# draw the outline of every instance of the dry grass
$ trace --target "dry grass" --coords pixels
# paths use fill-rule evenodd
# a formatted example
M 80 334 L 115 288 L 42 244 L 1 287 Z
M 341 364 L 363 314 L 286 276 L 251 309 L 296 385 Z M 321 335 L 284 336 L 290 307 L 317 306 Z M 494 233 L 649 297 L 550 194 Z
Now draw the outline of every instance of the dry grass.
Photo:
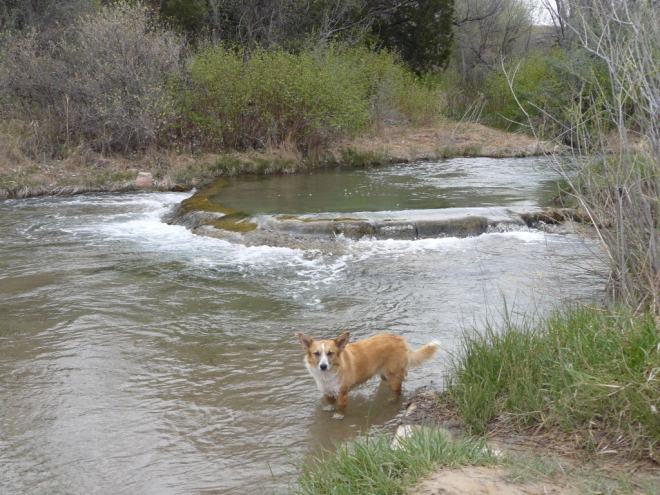
M 547 145 L 527 135 L 511 133 L 494 129 L 475 123 L 440 122 L 432 126 L 416 128 L 393 126 L 385 126 L 350 141 L 339 144 L 337 148 L 348 146 L 360 152 L 377 152 L 387 156 L 390 161 L 404 162 L 425 159 L 445 158 L 459 156 L 511 157 L 537 155 L 548 150 Z
M 120 155 L 104 155 L 83 147 L 76 148 L 63 160 L 29 158 L 21 152 L 21 146 L 14 134 L 0 131 L 0 197 L 25 197 L 49 194 L 66 194 L 99 191 L 135 190 L 135 178 L 140 171 L 149 172 L 154 176 L 154 190 L 168 190 L 194 187 L 209 181 L 216 177 L 246 174 L 289 174 L 325 166 L 365 167 L 389 163 L 460 156 L 478 156 L 507 157 L 539 154 L 544 146 L 528 136 L 500 131 L 474 123 L 462 124 L 445 122 L 428 127 L 385 126 L 354 139 L 341 142 L 319 155 L 305 158 L 291 143 L 285 142 L 262 151 L 218 154 L 206 153 L 193 155 L 172 150 L 153 149 L 132 156 Z

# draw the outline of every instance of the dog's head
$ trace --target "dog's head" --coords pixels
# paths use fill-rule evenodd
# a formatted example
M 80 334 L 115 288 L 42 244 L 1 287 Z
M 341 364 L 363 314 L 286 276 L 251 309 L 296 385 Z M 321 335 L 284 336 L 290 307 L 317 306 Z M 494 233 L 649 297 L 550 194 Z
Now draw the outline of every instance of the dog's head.
M 316 340 L 302 333 L 298 333 L 297 335 L 306 352 L 306 361 L 311 368 L 315 368 L 321 371 L 329 371 L 338 366 L 340 356 L 348 343 L 350 336 L 350 332 L 346 331 L 334 339 L 320 340 Z

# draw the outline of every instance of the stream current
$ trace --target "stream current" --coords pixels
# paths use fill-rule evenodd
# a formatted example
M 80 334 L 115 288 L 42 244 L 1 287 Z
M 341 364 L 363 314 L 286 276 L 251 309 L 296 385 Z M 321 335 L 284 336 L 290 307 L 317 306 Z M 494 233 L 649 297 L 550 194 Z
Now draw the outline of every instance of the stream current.
M 139 194 L 106 194 L 0 201 L 0 494 L 161 494 L 285 492 L 295 479 L 297 467 L 305 456 L 392 419 L 401 404 L 389 404 L 387 391 L 374 380 L 351 394 L 345 421 L 334 421 L 320 408 L 319 395 L 302 362 L 303 354 L 294 332 L 329 338 L 348 328 L 356 340 L 384 330 L 402 334 L 414 348 L 433 339 L 441 341 L 441 353 L 430 363 L 410 373 L 404 389 L 407 395 L 420 386 L 441 387 L 449 358 L 465 329 L 501 320 L 504 302 L 513 315 L 541 316 L 558 304 L 600 297 L 596 242 L 570 234 L 557 234 L 527 228 L 463 238 L 443 237 L 413 240 L 336 238 L 325 248 L 250 246 L 195 235 L 185 228 L 160 221 L 189 193 L 147 193 Z M 261 214 L 340 211 L 321 197 L 343 187 L 342 211 L 372 211 L 477 206 L 540 205 L 555 179 L 541 159 L 459 159 L 441 162 L 302 176 L 236 180 L 225 201 Z M 368 202 L 362 184 L 378 184 Z

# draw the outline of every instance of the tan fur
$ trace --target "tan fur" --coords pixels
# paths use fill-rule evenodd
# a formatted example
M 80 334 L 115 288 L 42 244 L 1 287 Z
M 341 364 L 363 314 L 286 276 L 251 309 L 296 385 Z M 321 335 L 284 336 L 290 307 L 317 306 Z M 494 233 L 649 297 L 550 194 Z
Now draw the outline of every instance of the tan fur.
M 347 404 L 348 392 L 377 374 L 387 381 L 392 392 L 396 398 L 400 397 L 402 384 L 408 369 L 418 366 L 433 356 L 438 346 L 434 343 L 428 343 L 414 352 L 402 337 L 388 333 L 379 334 L 357 342 L 348 344 L 350 333 L 346 331 L 333 340 L 316 340 L 301 333 L 297 334 L 306 351 L 305 364 L 317 383 L 328 403 L 336 405 L 337 417 L 343 417 Z M 319 370 L 319 364 L 325 355 L 329 367 L 327 371 Z

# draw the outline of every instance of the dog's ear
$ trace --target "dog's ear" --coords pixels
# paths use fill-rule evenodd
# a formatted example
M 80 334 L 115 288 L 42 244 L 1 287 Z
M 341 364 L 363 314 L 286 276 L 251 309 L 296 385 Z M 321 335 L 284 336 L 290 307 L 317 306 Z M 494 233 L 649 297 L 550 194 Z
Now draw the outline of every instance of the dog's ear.
M 337 347 L 340 351 L 343 350 L 348 343 L 350 338 L 350 332 L 348 331 L 344 331 L 336 338 L 334 340 Z
M 308 350 L 312 343 L 313 342 L 313 338 L 308 336 L 301 332 L 299 332 L 298 334 L 297 332 L 297 336 L 300 341 L 305 349 Z

